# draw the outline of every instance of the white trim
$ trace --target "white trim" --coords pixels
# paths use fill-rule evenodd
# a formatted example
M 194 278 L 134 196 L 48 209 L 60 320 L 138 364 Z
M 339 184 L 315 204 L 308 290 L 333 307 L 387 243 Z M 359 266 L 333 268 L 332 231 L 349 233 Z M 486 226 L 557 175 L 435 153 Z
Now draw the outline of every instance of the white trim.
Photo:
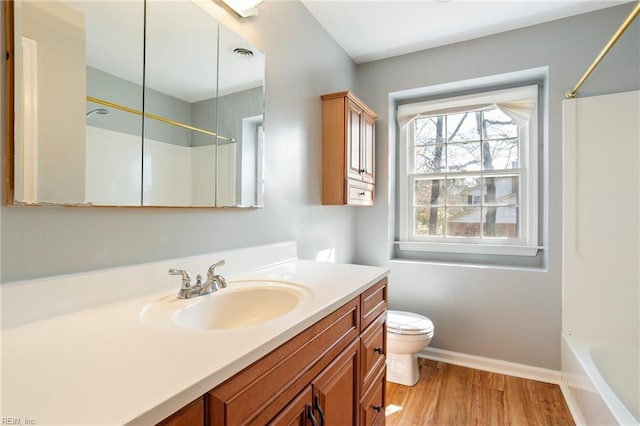
M 453 253 L 482 254 L 502 255 L 525 256 L 531 257 L 536 256 L 539 250 L 544 249 L 544 246 L 535 246 L 488 244 L 455 243 L 443 242 L 400 241 L 399 241 L 393 242 L 398 245 L 401 250 L 412 251 L 425 251 L 430 252 Z
M 587 424 L 583 416 L 578 403 L 574 400 L 573 394 L 568 386 L 561 382 L 560 387 L 561 391 L 571 415 L 572 415 L 573 419 L 577 426 L 586 426 Z
M 517 363 L 490 358 L 428 347 L 417 356 L 424 358 L 445 363 L 467 367 L 516 377 L 548 383 L 560 385 L 562 376 L 560 371 L 548 369 Z

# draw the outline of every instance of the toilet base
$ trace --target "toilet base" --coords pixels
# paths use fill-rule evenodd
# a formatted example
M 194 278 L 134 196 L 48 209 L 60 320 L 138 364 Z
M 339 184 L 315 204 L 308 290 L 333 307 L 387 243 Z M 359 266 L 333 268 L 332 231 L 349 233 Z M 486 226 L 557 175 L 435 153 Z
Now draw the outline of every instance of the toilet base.
M 387 381 L 407 386 L 413 386 L 418 382 L 420 374 L 419 373 L 418 358 L 417 354 L 395 354 L 387 353 Z

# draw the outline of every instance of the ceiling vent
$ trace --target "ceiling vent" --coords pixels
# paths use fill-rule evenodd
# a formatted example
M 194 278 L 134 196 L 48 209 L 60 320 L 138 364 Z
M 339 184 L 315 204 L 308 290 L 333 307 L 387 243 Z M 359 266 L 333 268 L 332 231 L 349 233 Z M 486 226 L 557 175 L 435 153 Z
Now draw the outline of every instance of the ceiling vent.
M 253 57 L 254 53 L 252 49 L 248 46 L 244 45 L 233 45 L 229 47 L 229 51 L 233 53 L 234 55 L 244 59 L 249 59 Z

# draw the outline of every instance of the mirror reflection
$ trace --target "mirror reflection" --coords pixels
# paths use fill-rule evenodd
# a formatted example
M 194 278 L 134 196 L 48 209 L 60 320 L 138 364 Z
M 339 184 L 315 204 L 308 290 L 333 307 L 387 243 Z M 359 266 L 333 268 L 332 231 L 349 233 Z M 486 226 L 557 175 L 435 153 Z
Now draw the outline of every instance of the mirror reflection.
M 220 26 L 220 55 L 219 70 L 219 89 L 217 106 L 218 112 L 218 133 L 227 136 L 226 140 L 220 139 L 218 145 L 218 188 L 216 204 L 222 206 L 245 205 L 263 205 L 263 184 L 262 175 L 264 146 L 263 129 L 264 92 L 263 84 L 264 55 L 230 30 Z M 259 67 L 250 64 L 260 64 Z
M 38 204 L 43 203 L 139 206 L 262 206 L 263 111 L 264 55 L 231 31 L 221 26 L 205 11 L 191 1 L 142 1 L 104 2 L 66 1 L 15 1 L 15 94 L 14 194 L 16 203 Z

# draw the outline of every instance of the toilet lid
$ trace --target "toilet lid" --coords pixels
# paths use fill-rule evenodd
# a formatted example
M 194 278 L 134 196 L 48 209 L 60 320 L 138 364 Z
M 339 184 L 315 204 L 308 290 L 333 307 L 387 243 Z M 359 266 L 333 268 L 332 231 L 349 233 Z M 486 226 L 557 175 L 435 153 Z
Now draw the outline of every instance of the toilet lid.
M 427 317 L 411 312 L 389 310 L 387 313 L 387 331 L 396 334 L 410 334 L 414 335 L 421 334 L 427 334 L 432 332 L 434 328 L 432 321 Z

